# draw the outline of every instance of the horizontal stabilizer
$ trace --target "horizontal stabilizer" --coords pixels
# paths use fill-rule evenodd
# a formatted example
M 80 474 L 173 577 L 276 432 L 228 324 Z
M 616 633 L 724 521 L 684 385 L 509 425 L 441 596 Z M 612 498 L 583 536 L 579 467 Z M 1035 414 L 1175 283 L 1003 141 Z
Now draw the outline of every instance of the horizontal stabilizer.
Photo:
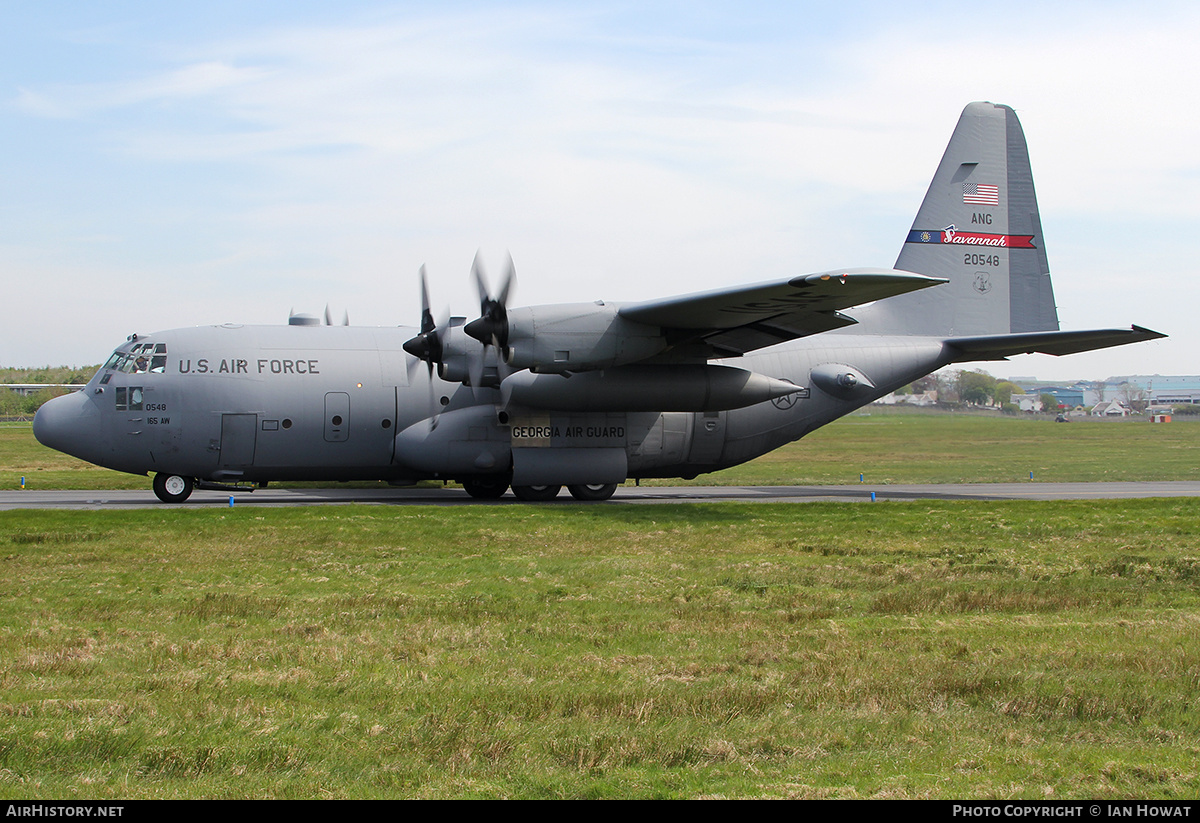
M 1038 353 L 1057 355 L 1066 355 L 1167 337 L 1167 335 L 1134 325 L 1128 329 L 1112 329 L 1077 331 L 1055 331 L 953 338 L 947 339 L 945 343 L 953 355 L 951 362 L 986 360 L 1002 360 L 1015 354 Z

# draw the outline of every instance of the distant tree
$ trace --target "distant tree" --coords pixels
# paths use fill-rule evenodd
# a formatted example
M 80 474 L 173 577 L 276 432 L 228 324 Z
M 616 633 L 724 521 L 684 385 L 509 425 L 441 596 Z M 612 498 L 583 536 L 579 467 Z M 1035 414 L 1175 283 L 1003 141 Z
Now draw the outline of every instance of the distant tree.
M 1059 408 L 1059 401 L 1057 397 L 1052 394 L 1046 393 L 1042 393 L 1039 398 L 1041 402 L 1043 411 L 1048 412 L 1056 412 Z
M 931 376 L 935 381 L 935 390 L 937 391 L 938 405 L 945 407 L 957 407 L 961 402 L 959 391 L 959 371 L 955 370 L 937 372 Z
M 989 374 L 980 370 L 973 371 L 960 371 L 958 375 L 958 392 L 960 401 L 974 405 L 988 405 L 995 396 L 996 390 L 996 379 Z
M 915 381 L 911 384 L 911 388 L 914 393 L 925 393 L 931 391 L 935 391 L 939 390 L 939 380 L 937 375 L 929 375 Z
M 7 389 L 0 389 L 0 417 L 13 417 L 21 415 L 20 406 L 21 397 L 17 393 Z
M 1135 384 L 1126 382 L 1121 385 L 1119 396 L 1120 402 L 1132 411 L 1139 413 L 1144 412 L 1149 404 L 1144 390 Z
M 995 399 L 997 403 L 1003 407 L 1006 404 L 1011 404 L 1011 399 L 1013 394 L 1019 394 L 1023 393 L 1023 389 L 1012 382 L 1006 381 L 998 381 L 995 386 Z

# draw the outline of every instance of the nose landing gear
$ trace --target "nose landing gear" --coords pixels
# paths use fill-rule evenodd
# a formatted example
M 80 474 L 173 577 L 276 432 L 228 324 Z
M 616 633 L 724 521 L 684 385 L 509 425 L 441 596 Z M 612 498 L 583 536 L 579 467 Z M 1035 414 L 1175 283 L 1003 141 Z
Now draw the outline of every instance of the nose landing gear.
M 164 503 L 181 503 L 188 499 L 194 489 L 194 482 L 192 478 L 164 473 L 157 473 L 153 480 L 153 489 L 156 496 Z

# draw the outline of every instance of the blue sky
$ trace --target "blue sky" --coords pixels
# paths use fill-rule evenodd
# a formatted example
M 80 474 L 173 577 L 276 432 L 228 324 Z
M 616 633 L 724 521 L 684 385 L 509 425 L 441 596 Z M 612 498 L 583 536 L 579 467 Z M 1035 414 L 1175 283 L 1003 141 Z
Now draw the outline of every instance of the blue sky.
M 436 303 L 469 315 L 476 306 L 467 275 L 477 249 L 496 277 L 511 252 L 520 278 L 514 303 L 643 299 L 846 266 L 891 266 L 963 105 L 984 98 L 1016 108 L 1029 142 L 1060 317 L 1066 329 L 1143 325 L 1169 333 L 1169 340 L 1065 358 L 1029 356 L 982 366 L 997 375 L 1098 378 L 1125 373 L 1200 374 L 1197 177 L 1200 139 L 1200 13 L 1187 4 L 1159 3 L 1151 15 L 1128 3 L 925 4 L 918 13 L 887 3 L 338 3 L 0 3 L 0 261 L 7 309 L 0 365 L 96 364 L 129 333 L 219 322 L 283 323 L 290 311 L 349 313 L 354 324 L 415 324 L 418 267 L 427 265 Z

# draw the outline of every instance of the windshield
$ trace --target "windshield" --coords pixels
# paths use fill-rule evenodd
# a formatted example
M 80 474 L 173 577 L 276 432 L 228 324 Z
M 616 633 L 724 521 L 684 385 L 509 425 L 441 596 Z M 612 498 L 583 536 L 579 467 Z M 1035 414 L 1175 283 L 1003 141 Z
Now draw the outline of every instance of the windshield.
M 142 342 L 134 344 L 126 353 L 119 350 L 113 352 L 100 371 L 109 372 L 117 371 L 128 374 L 162 374 L 166 368 L 167 348 L 165 343 Z

